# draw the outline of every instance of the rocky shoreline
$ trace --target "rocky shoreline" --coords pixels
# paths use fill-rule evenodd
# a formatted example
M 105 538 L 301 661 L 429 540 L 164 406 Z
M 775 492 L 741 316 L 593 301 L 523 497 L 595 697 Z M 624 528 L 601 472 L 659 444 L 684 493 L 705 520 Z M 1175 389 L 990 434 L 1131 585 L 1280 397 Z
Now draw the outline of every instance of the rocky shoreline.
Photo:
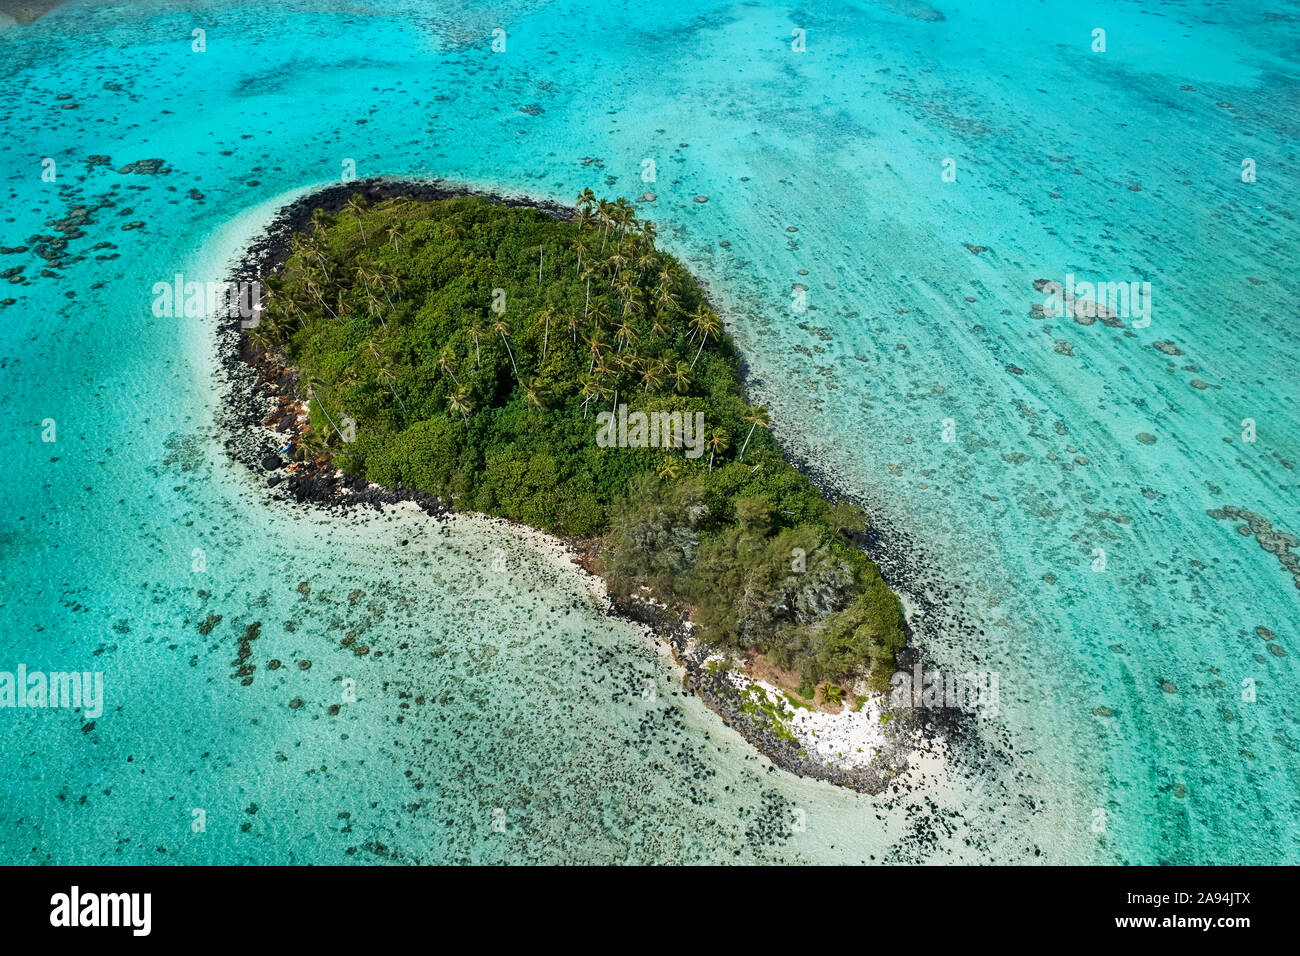
M 439 521 L 455 509 L 435 496 L 413 489 L 379 487 L 362 478 L 341 475 L 326 456 L 288 464 L 281 455 L 296 445 L 306 418 L 295 371 L 281 355 L 262 353 L 242 334 L 238 314 L 219 315 L 216 343 L 228 390 L 220 415 L 227 453 L 257 474 L 265 476 L 274 497 L 306 503 L 345 515 L 358 508 L 377 508 L 410 501 Z M 717 655 L 713 649 L 697 640 L 682 612 L 634 597 L 610 597 L 609 613 L 645 626 L 669 647 L 685 674 L 683 684 L 775 764 L 792 773 L 873 794 L 886 790 L 909 766 L 909 754 L 932 749 L 955 730 L 953 713 L 943 711 L 892 710 L 890 729 L 869 763 L 850 766 L 815 757 L 805 742 L 754 708 L 729 673 L 708 665 Z M 474 195 L 502 205 L 537 208 L 557 218 L 569 218 L 572 210 L 555 204 L 482 193 L 442 183 L 371 179 L 336 185 L 309 194 L 282 208 L 268 228 L 245 250 L 228 281 L 248 284 L 277 273 L 288 259 L 292 235 L 306 228 L 316 210 L 335 214 L 357 193 L 370 202 L 399 197 L 428 201 Z M 566 538 L 565 543 L 590 574 L 597 544 L 593 541 Z M 813 479 L 824 492 L 840 497 L 818 477 Z M 916 652 L 908 646 L 906 665 L 910 666 Z M 870 542 L 865 534 L 858 543 L 865 548 Z
M 653 602 L 627 597 L 611 597 L 612 613 L 644 625 L 670 648 L 674 660 L 684 671 L 683 687 L 694 693 L 730 727 L 784 771 L 870 794 L 885 792 L 910 767 L 909 756 L 932 748 L 941 737 L 932 723 L 928 728 L 917 710 L 892 711 L 895 720 L 887 742 L 866 765 L 848 766 L 814 758 L 806 740 L 792 737 L 747 704 L 747 696 L 733 677 L 737 672 L 718 671 L 707 666 L 717 656 L 714 650 L 691 635 L 691 625 L 676 612 Z

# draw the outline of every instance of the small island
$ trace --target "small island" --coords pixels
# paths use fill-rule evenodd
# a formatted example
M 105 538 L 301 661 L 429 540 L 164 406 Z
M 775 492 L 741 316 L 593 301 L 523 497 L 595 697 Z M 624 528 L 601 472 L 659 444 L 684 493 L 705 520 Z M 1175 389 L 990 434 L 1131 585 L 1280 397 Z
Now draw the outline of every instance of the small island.
M 568 538 L 620 607 L 656 608 L 674 618 L 706 653 L 697 658 L 696 676 L 712 675 L 712 690 L 696 685 L 707 701 L 777 740 L 796 743 L 783 718 L 795 710 L 857 710 L 865 693 L 887 691 L 906 637 L 901 605 L 857 540 L 868 524 L 863 510 L 848 501 L 831 502 L 787 460 L 770 432 L 769 412 L 745 401 L 739 355 L 697 282 L 673 257 L 657 249 L 655 225 L 638 219 L 627 200 L 600 201 L 587 189 L 572 210 L 495 202 L 472 194 L 440 199 L 349 196 L 300 216 L 274 262 L 261 262 L 262 310 L 242 341 L 245 360 L 275 370 L 279 388 L 305 410 L 281 452 L 299 475 L 344 476 L 357 488 L 375 485 L 434 498 L 448 507 L 501 517 Z M 745 681 L 720 681 L 741 658 L 784 689 L 774 701 Z

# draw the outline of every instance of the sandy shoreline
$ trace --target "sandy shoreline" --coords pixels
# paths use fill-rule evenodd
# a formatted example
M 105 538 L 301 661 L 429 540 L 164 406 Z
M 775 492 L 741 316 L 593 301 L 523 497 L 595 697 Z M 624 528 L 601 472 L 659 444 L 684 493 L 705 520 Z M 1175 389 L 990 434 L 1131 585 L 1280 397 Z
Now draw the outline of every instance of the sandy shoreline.
M 590 572 L 591 542 L 564 540 L 506 519 L 475 515 L 471 519 L 496 523 L 526 535 L 549 559 L 581 575 L 597 601 L 608 613 L 643 626 L 653 639 L 664 643 L 683 672 L 683 684 L 776 765 L 793 773 L 869 793 L 881 793 L 906 775 L 912 755 L 934 767 L 957 727 L 944 711 L 899 710 L 890 714 L 885 694 L 865 694 L 859 709 L 830 713 L 799 706 L 775 686 L 717 666 L 718 653 L 692 636 L 692 625 L 677 611 L 637 597 L 609 597 L 602 579 Z M 241 336 L 238 316 L 221 316 L 216 333 L 219 361 L 225 373 L 227 387 L 220 412 L 227 453 L 259 475 L 265 475 L 273 496 L 309 503 L 346 516 L 356 508 L 384 510 L 408 501 L 436 520 L 467 520 L 435 496 L 414 490 L 385 488 L 337 472 L 331 464 L 298 463 L 290 473 L 279 453 L 295 441 L 304 421 L 294 371 L 276 357 L 258 355 Z M 441 183 L 373 179 L 329 186 L 306 192 L 275 213 L 270 224 L 245 246 L 229 281 L 252 282 L 277 272 L 288 256 L 291 236 L 306 226 L 316 208 L 335 213 L 358 192 L 371 202 L 401 196 L 426 201 L 474 194 L 499 204 L 537 208 L 559 218 L 569 218 L 572 210 L 555 204 L 485 193 Z

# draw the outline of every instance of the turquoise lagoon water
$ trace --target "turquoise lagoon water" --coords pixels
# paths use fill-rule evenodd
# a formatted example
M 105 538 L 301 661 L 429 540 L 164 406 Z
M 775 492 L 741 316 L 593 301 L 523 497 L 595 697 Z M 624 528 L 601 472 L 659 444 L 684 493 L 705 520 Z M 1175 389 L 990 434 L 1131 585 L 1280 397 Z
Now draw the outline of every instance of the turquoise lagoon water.
M 1298 22 L 1293 5 L 1078 3 L 599 4 L 564 3 L 70 3 L 33 25 L 0 29 L 0 246 L 20 247 L 78 206 L 94 207 L 52 278 L 32 251 L 0 255 L 28 281 L 0 284 L 0 437 L 6 450 L 9 506 L 0 518 L 2 668 L 103 670 L 108 703 L 93 726 L 69 711 L 1 710 L 0 858 L 8 862 L 827 861 L 1272 862 L 1300 860 L 1296 583 L 1281 561 L 1291 539 L 1247 534 L 1206 512 L 1232 505 L 1300 533 L 1295 248 Z M 361 175 L 424 176 L 567 202 L 587 185 L 603 196 L 657 194 L 640 211 L 709 286 L 747 358 L 753 396 L 771 408 L 779 437 L 838 487 L 864 500 L 901 556 L 885 559 L 913 609 L 918 642 L 937 665 L 1000 674 L 1001 712 L 977 725 L 993 756 L 920 766 L 907 788 L 872 799 L 781 773 L 678 688 L 672 666 L 640 631 L 604 616 L 581 580 L 529 537 L 480 520 L 438 524 L 406 510 L 349 522 L 270 502 L 254 477 L 224 456 L 211 322 L 152 317 L 150 288 L 175 273 L 215 280 L 276 207 L 304 189 L 336 181 L 347 158 Z M 1034 317 L 1035 278 L 1152 282 L 1149 328 Z M 240 640 L 257 621 L 252 684 L 234 679 Z M 150 157 L 165 160 L 167 174 L 118 172 Z M 57 182 L 41 181 L 42 158 L 56 160 Z M 806 312 L 791 308 L 795 285 L 807 287 Z M 790 49 L 793 28 L 806 30 L 806 53 Z M 206 30 L 206 53 L 191 52 L 193 29 Z

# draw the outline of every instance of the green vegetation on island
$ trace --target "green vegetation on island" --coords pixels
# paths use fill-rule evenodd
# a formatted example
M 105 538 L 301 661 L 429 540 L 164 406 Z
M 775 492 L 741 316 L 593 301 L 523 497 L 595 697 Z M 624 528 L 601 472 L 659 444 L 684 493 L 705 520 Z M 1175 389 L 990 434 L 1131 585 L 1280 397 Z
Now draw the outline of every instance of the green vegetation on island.
M 865 528 L 866 515 L 850 503 L 832 504 L 783 458 L 765 409 L 747 405 L 739 385 L 737 354 L 695 280 L 671 256 L 656 250 L 654 224 L 638 221 L 627 201 L 597 201 L 588 189 L 578 201 L 572 220 L 470 197 L 425 202 L 397 198 L 368 206 L 355 199 L 335 216 L 318 212 L 278 275 L 266 280 L 266 313 L 249 334 L 257 345 L 284 353 L 299 370 L 299 388 L 310 401 L 310 426 L 298 454 L 329 457 L 339 468 L 385 486 L 414 488 L 440 496 L 458 508 L 507 517 L 560 535 L 603 536 L 600 567 L 614 594 L 635 594 L 642 585 L 662 601 L 689 608 L 703 640 L 729 651 L 765 654 L 776 666 L 798 672 L 803 686 L 869 675 L 874 686 L 885 688 L 904 640 L 901 608 L 873 562 L 844 535 Z

